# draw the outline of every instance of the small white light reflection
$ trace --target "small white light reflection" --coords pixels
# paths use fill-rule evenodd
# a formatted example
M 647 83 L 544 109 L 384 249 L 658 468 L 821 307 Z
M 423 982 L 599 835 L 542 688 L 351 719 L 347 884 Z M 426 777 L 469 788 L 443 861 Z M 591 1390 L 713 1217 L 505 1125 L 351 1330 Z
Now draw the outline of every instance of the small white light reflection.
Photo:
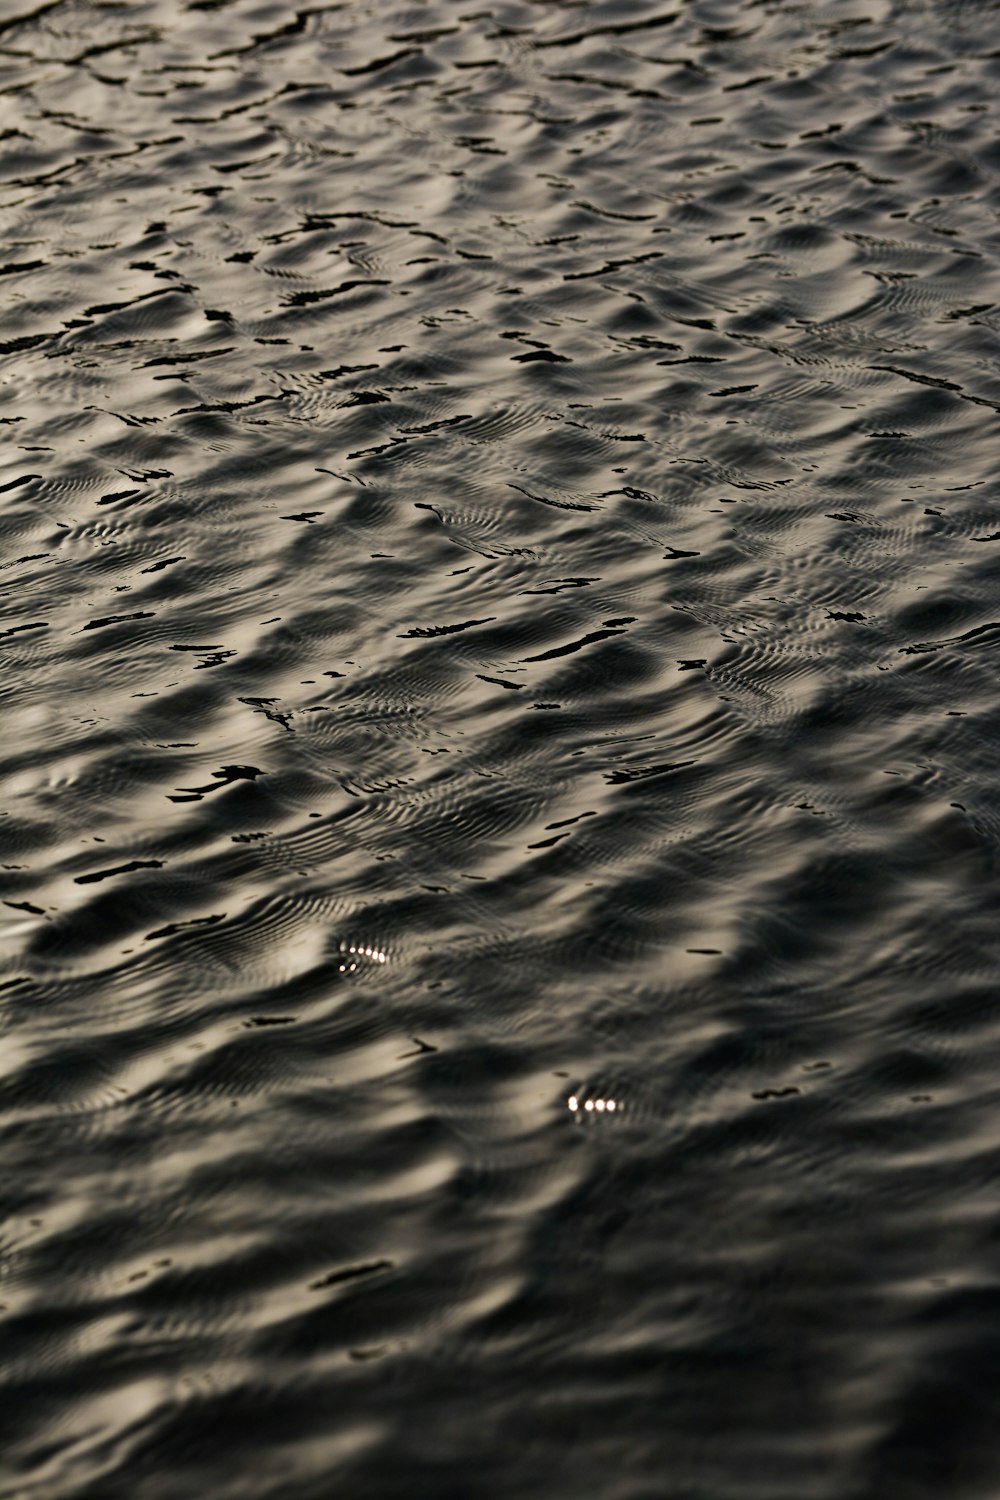
M 568 1110 L 572 1113 L 578 1114 L 581 1110 L 586 1113 L 611 1113 L 622 1110 L 623 1106 L 621 1102 L 611 1098 L 598 1097 L 582 1100 L 576 1095 L 570 1095 L 566 1102 Z
M 341 954 L 345 956 L 345 961 L 340 963 L 338 967 L 340 973 L 356 972 L 358 968 L 358 959 L 364 958 L 379 964 L 386 964 L 388 957 L 386 951 L 370 945 L 350 944 L 340 943 Z M 352 956 L 351 961 L 347 962 L 347 956 Z

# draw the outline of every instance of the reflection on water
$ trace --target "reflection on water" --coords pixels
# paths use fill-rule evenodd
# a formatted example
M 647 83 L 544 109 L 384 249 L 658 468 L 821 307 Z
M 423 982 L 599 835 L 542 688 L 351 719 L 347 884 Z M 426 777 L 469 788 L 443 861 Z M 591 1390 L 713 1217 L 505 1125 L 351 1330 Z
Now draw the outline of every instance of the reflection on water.
M 567 1101 L 567 1108 L 574 1113 L 581 1111 L 602 1113 L 606 1112 L 611 1113 L 624 1107 L 620 1101 L 611 1098 L 607 1099 L 602 1097 L 581 1099 L 576 1095 L 570 1095 Z
M 338 966 L 338 972 L 356 972 L 362 959 L 366 959 L 379 964 L 387 963 L 387 954 L 380 949 L 371 947 L 352 944 L 342 944 L 340 950 L 344 960 Z
M 1000 20 L 988 1 L 492 0 L 289 5 L 282 0 L 10 0 L 0 16 L 2 466 L 0 470 L 0 870 L 2 1495 L 21 1500 L 480 1496 L 863 1500 L 997 1494 L 997 885 L 997 423 L 1000 410 L 1000 161 L 993 126 Z

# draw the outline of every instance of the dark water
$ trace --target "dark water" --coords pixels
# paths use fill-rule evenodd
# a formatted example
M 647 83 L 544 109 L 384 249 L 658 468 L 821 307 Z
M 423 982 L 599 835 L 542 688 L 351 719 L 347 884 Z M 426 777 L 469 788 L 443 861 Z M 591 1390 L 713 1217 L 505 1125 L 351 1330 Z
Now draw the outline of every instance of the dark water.
M 998 5 L 920 0 L 660 0 L 285 4 L 262 0 L 4 1 L 2 8 L 2 817 L 1 1494 L 21 1500 L 464 1500 L 907 1500 L 1000 1494 L 1000 679 L 1000 150 Z

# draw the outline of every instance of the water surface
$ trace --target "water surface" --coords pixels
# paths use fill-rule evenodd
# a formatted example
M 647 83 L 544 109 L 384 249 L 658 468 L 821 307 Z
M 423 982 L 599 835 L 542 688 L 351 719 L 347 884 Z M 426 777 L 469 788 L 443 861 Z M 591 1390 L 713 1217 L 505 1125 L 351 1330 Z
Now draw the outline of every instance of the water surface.
M 5 1500 L 425 1500 L 920 1500 L 1000 1493 L 998 738 L 1000 342 L 1000 13 L 977 0 L 689 0 L 277 3 L 266 0 L 7 0 L 0 21 L 3 469 L 0 473 L 2 1209 L 0 1365 Z

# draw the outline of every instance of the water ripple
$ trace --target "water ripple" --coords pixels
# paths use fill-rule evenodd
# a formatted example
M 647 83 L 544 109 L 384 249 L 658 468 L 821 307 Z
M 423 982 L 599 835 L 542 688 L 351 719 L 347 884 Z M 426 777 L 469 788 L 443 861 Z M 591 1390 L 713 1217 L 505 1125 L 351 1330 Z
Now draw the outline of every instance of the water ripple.
M 882 0 L 861 12 L 708 0 L 514 0 L 461 14 L 447 5 L 25 1 L 0 17 L 2 368 L 0 983 L 5 1166 L 0 1267 L 6 1472 L 11 1500 L 367 1495 L 816 1497 L 994 1494 L 997 979 L 996 439 L 998 307 L 995 8 L 982 0 Z

